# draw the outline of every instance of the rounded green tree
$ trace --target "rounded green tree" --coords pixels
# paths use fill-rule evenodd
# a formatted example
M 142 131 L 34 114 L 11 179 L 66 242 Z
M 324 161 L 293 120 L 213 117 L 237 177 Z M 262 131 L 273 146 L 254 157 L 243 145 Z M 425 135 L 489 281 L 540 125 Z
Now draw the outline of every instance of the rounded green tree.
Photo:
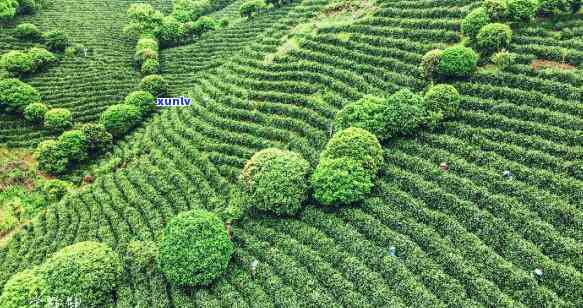
M 439 63 L 442 54 L 442 50 L 438 49 L 434 49 L 427 52 L 422 58 L 421 64 L 421 68 L 425 77 L 429 79 L 433 79 L 437 76 Z
M 465 77 L 471 74 L 476 69 L 478 61 L 478 56 L 475 51 L 470 48 L 457 45 L 459 46 L 449 47 L 443 51 L 439 63 L 438 68 L 440 75 L 447 77 Z
M 4 54 L 0 57 L 0 67 L 6 70 L 10 75 L 14 76 L 18 76 L 29 73 L 34 72 L 35 68 L 34 62 L 30 54 L 21 51 L 17 51 L 13 50 L 8 52 Z
M 0 307 L 5 308 L 12 308 L 31 307 L 37 300 L 40 305 L 45 296 L 44 292 L 46 288 L 45 282 L 38 274 L 36 269 L 31 270 L 26 270 L 13 275 L 5 284 L 0 297 Z
M 512 30 L 508 25 L 500 23 L 491 23 L 481 28 L 481 29 L 476 38 L 478 47 L 482 50 L 488 52 L 492 52 L 508 47 L 512 39 Z
M 87 123 L 82 126 L 81 129 L 87 140 L 87 147 L 89 154 L 93 154 L 95 155 L 102 154 L 110 150 L 113 146 L 113 140 L 112 136 L 106 129 L 102 124 L 92 123 Z
M 73 121 L 71 112 L 68 109 L 62 108 L 49 109 L 45 114 L 44 121 L 44 126 L 51 131 L 56 132 L 61 132 L 73 126 Z
M 44 117 L 46 113 L 49 109 L 45 104 L 39 102 L 37 103 L 33 103 L 29 105 L 24 108 L 24 116 L 27 121 L 38 124 L 42 123 L 44 121 Z
M 81 161 L 87 159 L 88 142 L 86 137 L 84 133 L 80 130 L 70 130 L 62 133 L 59 137 L 57 141 L 62 150 L 65 154 L 72 161 Z
M 166 80 L 162 76 L 158 75 L 150 75 L 143 78 L 139 86 L 140 89 L 150 93 L 156 97 L 163 97 L 168 94 L 168 90 L 169 86 Z
M 21 23 L 16 27 L 15 32 L 15 36 L 20 39 L 23 40 L 29 40 L 36 41 L 41 39 L 42 37 L 42 33 L 38 28 L 36 25 L 28 23 Z
M 137 106 L 125 104 L 117 104 L 109 107 L 101 114 L 100 119 L 100 123 L 105 127 L 107 131 L 111 133 L 113 137 L 120 137 L 127 133 L 132 128 L 141 120 L 141 113 Z
M 4 79 L 0 81 L 0 107 L 4 107 L 11 112 L 23 112 L 26 107 L 30 104 L 41 102 L 41 97 L 38 91 L 31 86 L 17 79 Z
M 215 214 L 199 209 L 181 213 L 171 220 L 165 229 L 159 247 L 157 262 L 159 268 L 170 281 L 178 285 L 188 286 L 207 285 L 222 274 L 227 268 L 229 261 L 234 250 L 234 246 L 230 241 L 223 222 Z
M 157 110 L 156 102 L 156 98 L 150 93 L 145 91 L 140 90 L 138 91 L 133 91 L 127 95 L 124 101 L 125 104 L 132 105 L 136 106 L 140 111 L 143 116 L 145 116 Z
M 254 154 L 252 158 L 245 164 L 241 174 L 241 178 L 244 185 L 251 198 L 252 207 L 261 211 L 271 212 L 280 215 L 295 215 L 301 208 L 303 203 L 307 197 L 308 181 L 308 176 L 310 169 L 309 163 L 299 154 L 289 151 L 273 148 L 262 150 Z
M 368 95 L 355 102 L 350 103 L 346 105 L 336 114 L 335 121 L 335 128 L 339 131 L 351 127 L 356 127 L 364 129 L 380 137 L 385 136 L 385 128 L 383 115 L 386 108 L 386 103 L 384 98 Z
M 538 9 L 539 4 L 537 0 L 508 0 L 509 18 L 516 21 L 528 21 L 534 18 Z
M 372 176 L 369 171 L 365 170 L 361 163 L 348 157 L 321 160 L 310 180 L 312 188 L 314 192 L 314 197 L 321 203 L 325 205 L 345 204 L 349 204 L 361 201 L 370 193 L 374 185 Z
M 466 37 L 472 40 L 476 37 L 482 27 L 486 25 L 490 22 L 490 17 L 485 8 L 482 7 L 475 9 L 468 14 L 461 22 L 460 26 L 462 34 Z
M 438 113 L 440 114 L 439 118 L 447 119 L 455 116 L 459 109 L 461 98 L 459 93 L 455 87 L 451 85 L 445 84 L 439 84 L 433 86 L 426 92 L 425 97 L 425 103 L 427 107 L 428 111 Z
M 365 169 L 372 175 L 376 175 L 384 162 L 383 151 L 379 142 L 376 136 L 367 130 L 355 127 L 350 127 L 339 132 L 334 135 L 327 144 L 324 150 L 321 154 L 320 160 L 348 157 L 362 164 Z
M 122 262 L 115 252 L 106 244 L 90 241 L 86 241 L 65 247 L 54 254 L 40 267 L 39 272 L 46 283 L 46 296 L 63 299 L 70 298 L 78 298 L 84 307 L 101 307 L 112 303 L 112 293 L 120 283 L 123 271 Z
M 71 43 L 67 35 L 62 31 L 56 30 L 58 31 L 54 31 L 48 32 L 45 36 L 45 43 L 49 50 L 55 51 L 62 52 L 68 47 L 69 47 Z
M 62 147 L 54 140 L 47 140 L 40 143 L 37 147 L 35 153 L 35 157 L 38 163 L 38 168 L 42 171 L 52 175 L 57 175 L 65 173 L 68 167 L 69 163 L 69 158 L 66 154 Z
M 423 125 L 433 126 L 435 119 L 432 119 L 426 108 L 423 96 L 414 93 L 408 89 L 403 89 L 394 93 L 388 98 L 387 107 L 383 116 L 385 123 L 385 137 L 388 138 L 399 136 L 405 136 L 413 134 Z

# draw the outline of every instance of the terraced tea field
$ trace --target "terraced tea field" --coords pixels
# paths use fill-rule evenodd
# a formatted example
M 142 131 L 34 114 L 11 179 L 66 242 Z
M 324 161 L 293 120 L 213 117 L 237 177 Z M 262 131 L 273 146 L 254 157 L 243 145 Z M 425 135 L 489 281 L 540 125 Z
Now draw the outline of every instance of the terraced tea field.
M 515 63 L 503 72 L 484 64 L 469 78 L 449 82 L 461 93 L 461 110 L 455 118 L 441 123 L 432 131 L 424 130 L 411 137 L 393 138 L 382 142 L 385 161 L 370 197 L 356 205 L 328 207 L 311 198 L 297 217 L 280 218 L 269 215 L 248 215 L 233 223 L 234 252 L 227 271 L 208 287 L 180 287 L 170 282 L 160 271 L 124 264 L 123 277 L 114 299 L 117 307 L 481 307 L 583 307 L 583 39 L 583 14 L 559 18 L 542 18 L 514 29 L 510 51 L 519 55 Z M 425 52 L 460 42 L 460 20 L 481 3 L 476 0 L 376 1 L 371 15 L 346 23 L 330 23 L 306 36 L 301 27 L 319 22 L 330 0 L 297 0 L 249 18 L 239 17 L 240 0 L 236 0 L 209 15 L 230 21 L 227 26 L 206 33 L 190 43 L 160 50 L 161 75 L 168 81 L 170 95 L 193 97 L 192 107 L 163 109 L 115 144 L 113 152 L 96 160 L 87 172 L 95 175 L 95 181 L 65 195 L 62 201 L 51 204 L 0 248 L 0 286 L 16 273 L 43 263 L 51 254 L 68 245 L 88 240 L 106 243 L 124 257 L 132 240 L 157 241 L 173 216 L 193 208 L 222 212 L 236 198 L 231 193 L 246 162 L 257 151 L 270 147 L 285 148 L 301 154 L 315 168 L 321 152 L 332 135 L 335 114 L 347 104 L 369 94 L 386 95 L 406 87 L 420 93 L 430 85 L 419 65 Z M 88 56 L 68 59 L 24 80 L 39 90 L 48 106 L 71 108 L 76 122 L 96 122 L 101 112 L 136 88 L 141 78 L 131 63 L 136 44 L 121 35 L 130 1 L 58 0 L 36 15 L 20 17 L 0 30 L 0 53 L 29 46 L 12 38 L 14 24 L 29 21 L 43 28 L 60 28 L 91 50 Z M 52 135 L 13 116 L 0 116 L 0 145 L 31 148 Z M 146 1 L 168 13 L 173 3 Z M 297 46 L 281 49 L 295 37 L 302 38 Z M 563 65 L 562 69 L 540 69 L 540 64 Z M 440 170 L 441 162 L 448 162 L 447 173 Z

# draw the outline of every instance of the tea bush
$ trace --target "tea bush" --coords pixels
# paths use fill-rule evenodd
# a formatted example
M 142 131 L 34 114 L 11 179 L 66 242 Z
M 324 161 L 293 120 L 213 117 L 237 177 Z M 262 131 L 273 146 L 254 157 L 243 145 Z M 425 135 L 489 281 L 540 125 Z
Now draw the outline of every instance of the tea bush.
M 109 107 L 101 114 L 99 123 L 104 126 L 109 133 L 115 138 L 123 136 L 127 133 L 136 125 L 141 121 L 141 111 L 137 106 L 125 104 L 116 104 Z
M 10 112 L 23 112 L 28 105 L 41 102 L 41 97 L 38 91 L 31 86 L 17 79 L 13 79 L 0 79 L 0 107 L 4 107 Z
M 72 113 L 68 109 L 62 108 L 53 108 L 55 109 L 50 109 L 45 113 L 44 120 L 44 127 L 53 132 L 61 132 L 73 126 L 73 122 Z
M 44 103 L 37 102 L 39 103 L 34 103 L 30 104 L 24 108 L 24 118 L 28 121 L 37 124 L 42 124 L 44 120 L 45 115 L 49 109 Z

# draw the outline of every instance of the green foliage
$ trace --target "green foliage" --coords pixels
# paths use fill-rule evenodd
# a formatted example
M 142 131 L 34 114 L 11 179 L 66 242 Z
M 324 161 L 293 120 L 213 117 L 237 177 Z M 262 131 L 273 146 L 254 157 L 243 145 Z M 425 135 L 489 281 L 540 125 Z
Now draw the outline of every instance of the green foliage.
M 28 307 L 36 300 L 42 299 L 45 295 L 46 284 L 44 280 L 39 276 L 36 268 L 20 272 L 12 276 L 6 283 L 0 297 L 0 307 L 7 308 L 15 308 Z
M 264 0 L 246 0 L 240 7 L 240 13 L 242 17 L 245 17 L 250 18 L 260 13 L 267 5 Z
M 140 122 L 141 118 L 141 114 L 140 110 L 137 106 L 125 104 L 116 104 L 107 108 L 100 116 L 100 122 L 113 137 L 117 138 L 122 136 L 129 132 L 132 128 Z
M 427 52 L 422 58 L 421 64 L 421 68 L 423 71 L 425 77 L 429 79 L 433 79 L 437 76 L 438 72 L 439 62 L 442 54 L 442 50 L 438 49 L 434 49 Z
M 445 84 L 439 84 L 431 87 L 426 93 L 424 97 L 425 103 L 429 112 L 437 113 L 439 114 L 438 119 L 446 119 L 454 117 L 457 113 L 459 109 L 460 105 L 461 98 L 459 93 L 455 87 L 451 85 Z
M 151 49 L 147 48 L 141 49 L 137 48 L 136 52 L 134 55 L 134 60 L 137 66 L 140 66 L 148 60 L 154 60 L 158 61 L 159 55 L 158 51 L 156 50 Z
M 481 28 L 486 25 L 490 22 L 490 17 L 487 12 L 485 8 L 481 7 L 473 10 L 462 20 L 460 25 L 462 34 L 471 40 L 475 39 Z
M 487 52 L 491 52 L 499 50 L 508 47 L 512 39 L 512 30 L 508 25 L 500 23 L 491 23 L 481 28 L 477 36 L 477 44 L 479 48 Z
M 508 0 L 485 0 L 482 4 L 482 6 L 486 11 L 489 17 L 493 19 L 494 20 L 498 20 L 507 18 L 509 13 L 508 2 Z
M 12 112 L 23 112 L 26 107 L 27 106 L 34 103 L 38 103 L 41 101 L 41 97 L 38 91 L 31 86 L 17 79 L 0 79 L 0 107 L 3 107 Z
M 143 63 L 140 69 L 141 74 L 144 75 L 150 75 L 159 73 L 159 61 L 155 59 L 146 59 Z
M 308 162 L 299 154 L 292 152 L 275 148 L 268 148 L 260 151 L 254 154 L 246 163 L 241 173 L 241 178 L 246 190 L 250 194 L 251 207 L 261 211 L 270 212 L 279 215 L 294 215 L 298 213 L 307 197 L 307 191 L 308 187 L 307 183 L 310 166 Z
M 38 162 L 38 169 L 49 174 L 53 175 L 57 175 L 65 173 L 69 165 L 69 158 L 66 154 L 63 148 L 54 140 L 47 140 L 42 142 L 38 145 L 35 153 L 35 157 Z
M 219 25 L 218 21 L 213 18 L 209 16 L 202 16 L 194 22 L 188 31 L 189 34 L 196 35 L 200 35 L 203 33 L 217 29 Z
M 169 86 L 166 80 L 162 76 L 158 75 L 150 75 L 143 78 L 139 85 L 140 89 L 150 93 L 156 97 L 163 97 L 167 95 Z
M 383 151 L 379 142 L 376 136 L 370 132 L 364 129 L 355 127 L 350 127 L 337 133 L 330 139 L 320 157 L 320 160 L 341 158 L 342 157 L 348 157 L 360 163 L 372 175 L 376 175 L 384 162 Z
M 65 154 L 69 159 L 71 161 L 82 161 L 87 158 L 88 142 L 86 137 L 84 133 L 80 130 L 71 130 L 65 132 L 61 134 L 57 140 L 59 146 Z
M 158 249 L 157 244 L 151 241 L 139 241 L 133 240 L 128 243 L 127 248 L 127 254 L 125 257 L 127 263 L 133 268 L 134 272 L 153 272 L 156 267 L 156 261 L 158 254 Z
M 15 36 L 19 39 L 23 40 L 38 41 L 42 39 L 42 33 L 38 28 L 36 25 L 29 23 L 20 23 L 15 29 Z
M 324 159 L 320 161 L 310 180 L 312 188 L 314 192 L 314 196 L 321 204 L 328 205 L 333 205 L 350 204 L 361 201 L 370 193 L 373 187 L 373 176 L 358 162 L 348 157 L 343 157 L 334 159 Z
M 68 109 L 62 108 L 55 108 L 49 110 L 45 113 L 44 122 L 44 127 L 53 132 L 61 132 L 73 126 L 73 122 L 72 113 Z
M 54 31 L 51 31 L 45 34 L 45 43 L 49 50 L 57 52 L 62 52 L 68 47 L 71 45 L 70 40 L 68 36 L 65 32 L 58 30 Z
M 509 14 L 509 18 L 515 21 L 529 21 L 533 19 L 538 9 L 538 0 L 508 0 Z
M 120 285 L 123 271 L 122 263 L 116 253 L 115 254 L 111 248 L 104 244 L 90 241 L 86 241 L 65 247 L 54 254 L 40 267 L 39 274 L 46 282 L 46 296 L 62 299 L 69 297 L 79 298 L 84 307 L 99 307 L 112 304 L 112 291 Z
M 355 102 L 350 103 L 343 107 L 336 115 L 335 122 L 335 126 L 338 131 L 348 128 L 352 126 L 368 130 L 381 138 L 385 136 L 386 132 L 385 128 L 384 117 L 386 106 L 385 99 L 369 95 L 368 95 Z
M 506 51 L 499 51 L 492 55 L 491 59 L 492 63 L 494 63 L 499 70 L 505 70 L 516 62 L 517 54 Z
M 127 95 L 124 101 L 125 105 L 126 104 L 137 106 L 140 112 L 143 117 L 148 115 L 157 110 L 156 99 L 153 95 L 148 92 L 141 90 L 131 92 Z
M 18 2 L 15 0 L 0 0 L 0 22 L 5 21 L 11 19 L 16 15 L 16 11 L 18 6 Z
M 173 4 L 173 8 L 172 15 L 178 20 L 185 23 L 194 21 L 204 14 L 204 12 L 208 9 L 209 5 L 209 1 L 205 0 L 175 0 Z
M 145 34 L 155 34 L 156 30 L 159 28 L 163 21 L 164 15 L 159 11 L 154 9 L 150 4 L 139 3 L 135 3 L 130 5 L 127 12 L 129 21 L 128 25 L 124 28 L 124 32 L 129 36 L 137 38 Z
M 167 16 L 163 18 L 161 25 L 157 28 L 155 33 L 160 42 L 164 46 L 169 46 L 174 45 L 180 42 L 185 36 L 185 29 L 182 23 L 178 21 L 175 17 L 171 16 Z
M 107 131 L 104 125 L 95 123 L 87 123 L 82 126 L 81 130 L 85 136 L 87 141 L 87 149 L 89 154 L 97 155 L 105 153 L 111 150 L 113 146 L 113 138 L 111 134 Z
M 20 51 L 9 51 L 1 56 L 0 61 L 0 68 L 2 68 L 9 72 L 13 76 L 17 76 L 29 73 L 35 70 L 35 66 L 31 56 L 28 53 Z
M 19 14 L 28 14 L 36 12 L 40 10 L 45 4 L 45 0 L 17 0 L 19 3 L 17 10 L 18 15 Z
M 443 51 L 439 62 L 438 69 L 440 75 L 447 77 L 466 77 L 472 73 L 476 68 L 478 60 L 478 54 L 470 48 L 458 45 L 459 46 L 450 47 L 444 50 Z
M 571 12 L 571 0 L 538 0 L 539 6 L 539 10 L 541 13 L 550 15 L 555 14 L 559 14 L 564 13 Z
M 34 123 L 39 124 L 43 123 L 45 115 L 49 109 L 44 103 L 37 102 L 39 103 L 34 103 L 30 104 L 24 108 L 24 118 L 28 121 Z
M 44 65 L 55 62 L 57 59 L 54 55 L 54 54 L 44 48 L 32 47 L 34 48 L 29 49 L 28 53 L 32 59 L 35 71 L 43 67 Z
M 172 283 L 185 286 L 194 286 L 207 285 L 225 272 L 234 249 L 233 245 L 229 240 L 224 224 L 215 214 L 200 209 L 196 209 L 187 212 L 183 212 L 174 217 L 166 227 L 159 245 L 159 252 L 157 260 L 158 267 Z
M 433 120 L 430 116 L 426 109 L 423 97 L 414 93 L 407 89 L 402 89 L 392 95 L 388 98 L 388 105 L 385 111 L 384 120 L 385 118 L 385 133 L 387 138 L 412 135 L 424 125 L 432 126 L 437 119 Z
M 46 200 L 51 203 L 57 202 L 61 200 L 68 191 L 72 190 L 73 186 L 68 182 L 56 179 L 45 180 L 41 185 L 41 189 L 44 195 Z

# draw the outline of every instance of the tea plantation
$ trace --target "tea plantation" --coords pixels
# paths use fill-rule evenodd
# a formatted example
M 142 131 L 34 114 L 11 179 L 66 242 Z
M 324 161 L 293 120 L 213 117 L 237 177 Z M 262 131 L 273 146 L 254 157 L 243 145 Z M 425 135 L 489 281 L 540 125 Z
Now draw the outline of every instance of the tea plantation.
M 44 47 L 55 55 L 26 68 L 18 59 L 0 61 L 0 307 L 143 307 L 583 307 L 583 12 L 580 0 L 271 0 L 143 0 L 53 0 L 28 13 L 23 8 L 39 0 L 0 1 L 0 55 L 16 50 L 37 59 Z M 192 106 L 156 107 L 154 98 L 182 97 L 192 98 Z M 18 25 L 30 23 L 39 28 L 39 40 L 22 39 L 36 32 Z

